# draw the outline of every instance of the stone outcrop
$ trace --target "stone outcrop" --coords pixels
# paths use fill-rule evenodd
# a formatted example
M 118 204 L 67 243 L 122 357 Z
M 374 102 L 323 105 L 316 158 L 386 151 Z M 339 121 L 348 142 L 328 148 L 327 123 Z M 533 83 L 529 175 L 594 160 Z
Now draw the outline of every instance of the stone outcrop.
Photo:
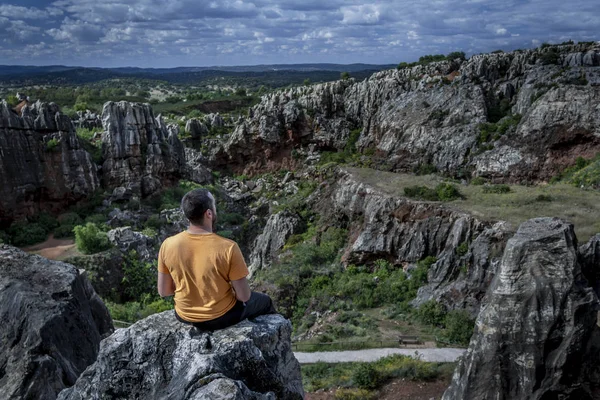
M 349 231 L 349 239 L 342 260 L 346 264 L 368 264 L 382 258 L 399 267 L 408 267 L 429 256 L 436 257 L 437 261 L 429 268 L 428 284 L 421 288 L 414 302 L 415 307 L 433 298 L 449 309 L 467 309 L 475 317 L 479 311 L 480 303 L 496 271 L 503 249 L 512 229 L 505 223 L 493 224 L 481 221 L 466 213 L 454 210 L 437 203 L 416 201 L 392 194 L 364 182 L 353 168 L 338 169 L 334 179 L 335 183 L 315 195 L 315 208 L 322 216 L 322 223 L 346 227 Z
M 145 318 L 126 329 L 122 329 L 103 341 L 97 361 L 84 372 L 74 386 L 61 392 L 59 400 L 114 398 L 139 398 L 150 399 L 169 398 L 185 400 L 192 399 L 303 399 L 303 390 L 299 364 L 293 355 L 290 341 L 291 323 L 278 315 L 261 316 L 252 321 L 246 320 L 232 327 L 210 333 L 203 333 L 192 327 L 177 321 L 172 310 Z
M 205 124 L 198 120 L 193 118 L 186 121 L 185 131 L 191 135 L 192 140 L 199 140 L 208 134 L 208 129 Z
M 157 254 L 153 247 L 156 245 L 155 239 L 148 236 L 140 232 L 134 231 L 131 227 L 128 226 L 124 227 L 119 227 L 111 230 L 107 233 L 109 241 L 123 253 L 126 254 L 135 251 L 140 260 L 144 262 L 153 262 L 156 258 Z
M 161 117 L 155 118 L 151 107 L 145 104 L 122 102 L 109 102 L 104 105 L 102 116 L 104 131 L 102 138 L 103 144 L 103 183 L 106 188 L 123 187 L 131 188 L 135 193 L 139 193 L 143 196 L 147 196 L 156 192 L 166 185 L 172 184 L 182 177 L 185 166 L 185 157 L 183 145 L 178 138 L 178 127 L 174 125 L 166 126 Z
M 206 166 L 208 162 L 201 153 L 191 148 L 187 147 L 185 149 L 185 161 L 186 159 L 185 169 L 183 174 L 186 179 L 199 184 L 203 184 L 212 183 L 213 179 L 212 172 Z
M 476 321 L 476 328 L 468 350 L 456 369 L 451 385 L 442 399 L 512 399 L 591 399 L 600 388 L 600 368 L 597 363 L 600 347 L 599 329 L 596 323 L 600 304 L 595 293 L 583 278 L 577 252 L 577 242 L 572 225 L 558 219 L 540 218 L 524 222 L 507 244 L 498 273 L 488 291 L 484 305 Z
M 325 150 L 341 150 L 345 148 L 352 131 L 359 130 L 357 146 L 360 152 L 374 153 L 378 168 L 400 171 L 409 171 L 421 165 L 433 165 L 440 171 L 462 177 L 476 175 L 507 182 L 545 181 L 566 166 L 573 165 L 577 156 L 591 157 L 600 151 L 600 118 L 595 110 L 600 103 L 599 75 L 600 44 L 574 44 L 507 53 L 476 55 L 467 60 L 444 61 L 397 70 L 382 71 L 361 82 L 350 80 L 287 89 L 263 96 L 262 101 L 251 109 L 250 117 L 238 123 L 233 133 L 220 148 L 213 148 L 210 158 L 213 163 L 231 163 L 250 173 L 273 162 L 289 167 L 293 149 L 299 151 L 307 148 Z M 493 122 L 495 131 L 487 136 L 482 134 L 481 123 Z
M 67 206 L 91 195 L 100 185 L 97 173 L 97 168 L 91 157 L 83 148 L 80 143 L 71 120 L 60 112 L 58 106 L 53 103 L 48 104 L 39 102 L 23 107 L 20 117 L 3 101 L 1 101 L 0 109 L 0 224 L 37 213 L 42 210 L 51 211 L 62 210 Z
M 253 274 L 258 270 L 269 267 L 271 262 L 277 254 L 284 246 L 288 238 L 292 235 L 300 232 L 304 227 L 304 223 L 300 216 L 287 210 L 271 215 L 267 221 L 262 233 L 256 239 L 254 243 L 249 266 L 250 273 Z
M 102 118 L 97 114 L 88 110 L 84 112 L 81 111 L 77 112 L 78 119 L 73 121 L 77 128 L 82 128 L 91 130 L 94 129 L 102 129 L 103 127 L 102 122 Z
M 81 373 L 96 360 L 101 339 L 113 331 L 112 321 L 106 308 L 91 286 L 85 275 L 71 265 L 28 254 L 7 245 L 0 245 L 0 337 L 0 399 L 55 399 L 61 390 L 74 384 Z

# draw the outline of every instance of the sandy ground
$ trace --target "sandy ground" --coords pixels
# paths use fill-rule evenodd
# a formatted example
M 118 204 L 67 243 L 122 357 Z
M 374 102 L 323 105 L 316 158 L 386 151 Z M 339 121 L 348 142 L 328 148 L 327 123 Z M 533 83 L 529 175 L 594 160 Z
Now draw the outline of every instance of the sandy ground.
M 56 239 L 51 234 L 46 241 L 29 247 L 22 248 L 23 251 L 34 254 L 40 255 L 49 259 L 56 260 L 61 260 L 76 253 L 76 247 L 74 239 Z
M 381 358 L 394 354 L 399 354 L 417 357 L 423 361 L 430 362 L 456 362 L 459 357 L 464 353 L 465 349 L 451 348 L 427 348 L 415 349 L 393 348 L 382 348 L 378 349 L 369 349 L 350 351 L 324 352 L 294 352 L 295 356 L 301 364 L 307 364 L 319 362 L 333 363 L 344 362 L 374 362 Z

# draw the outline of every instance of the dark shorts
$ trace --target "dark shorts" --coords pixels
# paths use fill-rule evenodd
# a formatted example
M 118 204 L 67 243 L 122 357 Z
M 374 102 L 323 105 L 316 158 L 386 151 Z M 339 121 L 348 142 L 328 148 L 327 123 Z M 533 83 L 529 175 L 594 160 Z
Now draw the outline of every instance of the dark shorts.
M 249 300 L 245 303 L 238 300 L 234 306 L 222 316 L 212 320 L 201 322 L 192 322 L 184 320 L 175 312 L 176 318 L 181 322 L 190 324 L 203 331 L 212 331 L 225 328 L 236 324 L 245 319 L 251 319 L 261 315 L 272 314 L 277 313 L 269 296 L 265 294 L 256 292 L 252 292 Z

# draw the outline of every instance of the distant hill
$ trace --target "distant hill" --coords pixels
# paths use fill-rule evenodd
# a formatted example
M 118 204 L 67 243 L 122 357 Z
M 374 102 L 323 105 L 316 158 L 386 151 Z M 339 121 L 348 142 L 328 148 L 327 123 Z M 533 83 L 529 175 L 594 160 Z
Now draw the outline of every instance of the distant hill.
M 133 67 L 111 68 L 95 68 L 60 66 L 0 66 L 0 81 L 6 84 L 19 85 L 46 84 L 83 84 L 96 82 L 107 79 L 134 78 L 166 81 L 171 83 L 190 84 L 196 84 L 218 77 L 227 77 L 262 81 L 272 86 L 279 86 L 283 84 L 300 82 L 307 78 L 314 82 L 338 79 L 340 72 L 347 71 L 355 78 L 362 79 L 369 76 L 374 72 L 395 67 L 395 65 L 351 64 L 276 64 L 274 65 L 197 67 L 157 68 L 139 68 Z

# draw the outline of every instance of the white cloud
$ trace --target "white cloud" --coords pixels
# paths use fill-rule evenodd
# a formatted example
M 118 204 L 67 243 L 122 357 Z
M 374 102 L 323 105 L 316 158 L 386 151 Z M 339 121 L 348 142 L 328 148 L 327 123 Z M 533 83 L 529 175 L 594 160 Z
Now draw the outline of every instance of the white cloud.
M 343 23 L 348 24 L 356 24 L 360 25 L 365 24 L 377 24 L 380 20 L 380 12 L 378 6 L 368 4 L 368 5 L 353 6 L 347 7 L 342 7 L 341 11 L 343 15 Z

